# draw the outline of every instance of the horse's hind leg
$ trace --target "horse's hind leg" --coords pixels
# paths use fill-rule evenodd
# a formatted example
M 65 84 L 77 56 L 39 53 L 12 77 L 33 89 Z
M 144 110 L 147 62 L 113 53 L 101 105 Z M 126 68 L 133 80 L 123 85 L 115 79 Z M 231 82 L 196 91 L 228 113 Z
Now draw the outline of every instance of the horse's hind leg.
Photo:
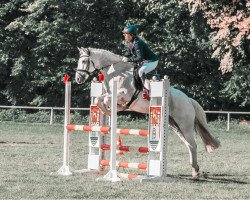
M 185 143 L 189 151 L 190 161 L 190 163 L 192 167 L 192 175 L 193 179 L 198 179 L 199 177 L 199 167 L 197 161 L 197 145 L 193 136 L 193 131 L 189 132 L 186 132 L 185 136 L 186 142 L 187 143 Z
M 195 140 L 193 136 L 193 130 L 188 130 L 190 131 L 185 130 L 185 132 L 180 133 L 180 131 L 174 130 L 183 142 L 184 142 L 188 149 L 190 158 L 190 163 L 192 167 L 192 175 L 193 179 L 198 179 L 199 177 L 199 167 L 197 161 L 197 146 Z

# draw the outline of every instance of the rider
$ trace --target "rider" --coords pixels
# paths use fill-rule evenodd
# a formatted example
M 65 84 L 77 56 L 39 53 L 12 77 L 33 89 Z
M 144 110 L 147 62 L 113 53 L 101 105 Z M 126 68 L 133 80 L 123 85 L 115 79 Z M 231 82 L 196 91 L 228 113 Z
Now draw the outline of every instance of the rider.
M 139 63 L 143 62 L 143 64 L 141 68 L 140 68 L 138 72 L 141 79 L 143 83 L 144 84 L 146 76 L 145 75 L 156 68 L 158 64 L 158 58 L 156 54 L 152 51 L 142 39 L 137 36 L 138 30 L 137 26 L 135 25 L 128 25 L 124 28 L 123 33 L 124 37 L 127 42 L 129 42 L 128 48 L 124 55 L 123 59 L 121 59 L 125 62 L 130 62 Z M 142 94 L 143 98 L 147 98 L 148 96 L 148 91 L 144 86 L 143 92 Z

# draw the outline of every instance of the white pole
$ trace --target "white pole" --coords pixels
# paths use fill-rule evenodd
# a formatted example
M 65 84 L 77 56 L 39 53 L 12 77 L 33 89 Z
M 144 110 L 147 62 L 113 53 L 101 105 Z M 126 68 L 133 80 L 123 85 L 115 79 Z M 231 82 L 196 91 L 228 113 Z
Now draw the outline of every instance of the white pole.
M 70 125 L 70 114 L 71 96 L 71 82 L 66 82 L 65 87 L 65 111 L 64 128 L 64 143 L 63 160 L 63 166 L 56 172 L 60 175 L 71 175 L 69 164 L 70 158 L 69 148 L 70 144 L 69 139 L 70 141 L 70 136 L 69 132 L 66 127 L 69 123 Z
M 113 79 L 112 88 L 112 93 L 111 106 L 112 104 L 111 111 L 111 145 L 112 145 L 111 152 L 111 166 L 110 166 L 112 171 L 115 170 L 116 170 L 116 153 L 117 135 L 117 130 L 116 132 L 117 126 L 117 81 L 116 83 Z
M 53 108 L 51 108 L 51 112 L 50 121 L 50 125 L 54 124 L 53 123 L 54 113 Z
M 227 113 L 227 131 L 231 130 L 230 129 L 230 113 Z
M 114 78 L 112 81 L 112 88 L 111 109 L 111 123 L 110 128 L 111 128 L 110 132 L 111 136 L 111 142 L 110 161 L 110 169 L 108 173 L 101 179 L 97 179 L 100 180 L 106 180 L 114 182 L 120 181 L 120 179 L 117 174 L 116 165 L 116 154 L 117 136 L 117 81 L 114 81 Z
M 170 85 L 168 77 L 164 76 L 163 85 L 163 95 L 161 105 L 162 103 L 162 116 L 161 123 L 162 125 L 161 130 L 162 144 L 162 148 L 160 154 L 160 159 L 162 163 L 161 176 L 162 178 L 166 178 L 167 174 L 167 160 L 166 155 L 167 157 L 167 151 L 168 137 L 169 131 L 168 127 L 169 121 L 169 101 L 168 103 L 169 91 Z

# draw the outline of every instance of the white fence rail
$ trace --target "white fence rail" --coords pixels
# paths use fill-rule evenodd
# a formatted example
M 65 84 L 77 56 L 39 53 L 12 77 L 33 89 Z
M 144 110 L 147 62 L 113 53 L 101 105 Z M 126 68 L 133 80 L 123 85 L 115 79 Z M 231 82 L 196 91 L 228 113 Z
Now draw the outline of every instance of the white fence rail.
M 64 107 L 41 107 L 23 106 L 1 106 L 0 104 L 0 108 L 5 109 L 25 109 L 42 110 L 50 110 L 50 125 L 54 124 L 53 123 L 54 115 L 54 111 L 57 110 L 64 110 Z M 234 114 L 241 115 L 250 115 L 250 112 L 244 112 L 226 111 L 205 111 L 205 113 L 214 114 L 223 114 L 227 115 L 227 131 L 231 130 L 230 129 L 230 121 L 231 115 L 236 115 Z M 70 108 L 70 110 L 78 110 L 89 111 L 89 108 Z
M 50 125 L 54 124 L 53 123 L 54 115 L 54 111 L 56 110 L 60 110 L 64 111 L 64 107 L 40 107 L 24 106 L 0 106 L 0 108 L 5 109 L 22 109 L 26 110 L 24 109 L 39 110 L 50 110 Z M 89 111 L 89 108 L 70 108 L 70 110 L 80 110 Z

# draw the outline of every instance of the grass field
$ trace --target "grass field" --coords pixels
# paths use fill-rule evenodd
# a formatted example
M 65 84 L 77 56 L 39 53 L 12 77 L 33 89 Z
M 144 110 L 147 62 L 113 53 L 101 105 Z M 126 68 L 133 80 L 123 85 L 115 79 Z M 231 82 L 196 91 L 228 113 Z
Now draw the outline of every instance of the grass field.
M 202 176 L 198 182 L 191 179 L 191 169 L 188 162 L 189 161 L 188 152 L 186 148 L 176 135 L 170 132 L 168 150 L 168 174 L 176 178 L 176 181 L 169 183 L 159 182 L 155 183 L 140 183 L 136 181 L 125 181 L 116 183 L 104 182 L 96 182 L 97 175 L 83 174 L 85 175 L 63 176 L 51 175 L 51 172 L 55 172 L 62 166 L 63 146 L 63 125 L 29 124 L 7 122 L 0 122 L 0 199 L 193 199 L 250 199 L 249 169 L 250 163 L 250 127 L 233 125 L 229 132 L 217 125 L 210 124 L 213 130 L 222 143 L 222 147 L 213 153 L 209 154 L 204 151 L 204 147 L 199 136 L 196 136 L 198 147 L 198 160 L 201 172 L 207 175 L 207 177 Z M 79 169 L 86 168 L 86 162 L 88 151 L 87 145 L 88 141 L 88 135 L 78 132 L 71 135 L 72 152 L 71 167 L 75 169 Z M 146 143 L 146 139 L 139 139 L 132 136 L 123 136 L 122 140 L 124 144 L 129 145 L 144 146 Z M 142 128 L 146 128 L 146 122 L 142 120 L 127 123 L 122 121 L 119 126 L 129 128 L 133 127 Z M 126 154 L 124 160 L 141 162 L 146 161 L 146 156 L 141 154 L 133 153 L 133 158 Z

